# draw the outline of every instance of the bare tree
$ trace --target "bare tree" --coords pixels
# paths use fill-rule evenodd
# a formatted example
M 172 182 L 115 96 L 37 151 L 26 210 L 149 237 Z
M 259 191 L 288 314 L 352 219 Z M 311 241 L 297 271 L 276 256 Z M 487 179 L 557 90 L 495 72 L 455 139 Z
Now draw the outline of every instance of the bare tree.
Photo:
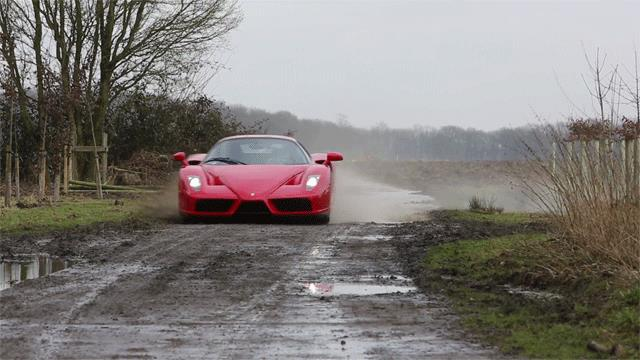
M 162 2 L 151 0 L 94 1 L 82 0 L 0 0 L 0 31 L 2 35 L 0 46 L 0 59 L 8 69 L 17 94 L 20 122 L 15 124 L 23 141 L 29 139 L 32 156 L 37 152 L 39 195 L 44 197 L 47 172 L 53 165 L 46 160 L 54 137 L 60 139 L 61 133 L 50 134 L 53 127 L 64 123 L 68 145 L 89 144 L 95 139 L 101 140 L 110 103 L 122 93 L 135 88 L 170 92 L 181 87 L 194 86 L 194 82 L 185 80 L 206 69 L 213 48 L 223 43 L 224 36 L 238 25 L 240 17 L 235 0 L 193 0 Z M 53 119 L 47 108 L 46 94 L 56 94 L 62 98 L 57 103 L 64 111 Z M 58 80 L 55 91 L 47 88 L 46 75 Z M 37 119 L 37 130 L 32 118 Z
M 160 2 L 149 0 L 120 2 L 97 0 L 96 5 L 96 13 L 100 59 L 100 74 L 97 87 L 97 97 L 95 101 L 95 125 L 97 132 L 103 128 L 109 102 L 113 97 L 144 82 L 162 86 L 169 86 L 182 77 L 199 70 L 213 42 L 220 39 L 238 25 L 240 19 L 235 2 L 226 0 L 196 0 L 176 2 Z
M 17 53 L 17 46 L 16 41 L 21 35 L 15 31 L 21 16 L 18 8 L 13 0 L 0 0 L 0 53 L 9 71 L 8 75 L 17 93 L 17 100 L 19 105 L 20 111 L 21 126 L 26 134 L 31 134 L 33 125 L 28 114 L 28 99 L 24 84 L 23 72 L 19 63 L 25 59 L 20 59 Z
M 38 195 L 41 199 L 45 197 L 46 187 L 46 172 L 47 168 L 46 153 L 47 118 L 45 113 L 44 98 L 44 66 L 42 56 L 42 38 L 43 34 L 40 4 L 40 0 L 32 0 L 33 10 L 33 26 L 34 30 L 33 43 L 33 52 L 35 57 L 36 71 L 36 79 L 37 105 L 39 142 L 38 147 Z

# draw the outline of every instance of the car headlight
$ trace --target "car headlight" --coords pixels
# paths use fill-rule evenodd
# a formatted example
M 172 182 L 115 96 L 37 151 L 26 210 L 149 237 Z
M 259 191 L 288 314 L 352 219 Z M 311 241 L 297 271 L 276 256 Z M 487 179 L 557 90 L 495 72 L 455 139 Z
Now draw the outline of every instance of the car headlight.
M 193 191 L 199 192 L 201 189 L 202 184 L 199 176 L 189 176 L 188 179 L 188 183 L 190 187 Z
M 313 190 L 318 184 L 320 179 L 320 176 L 318 175 L 312 175 L 308 177 L 306 184 L 306 190 L 309 191 Z

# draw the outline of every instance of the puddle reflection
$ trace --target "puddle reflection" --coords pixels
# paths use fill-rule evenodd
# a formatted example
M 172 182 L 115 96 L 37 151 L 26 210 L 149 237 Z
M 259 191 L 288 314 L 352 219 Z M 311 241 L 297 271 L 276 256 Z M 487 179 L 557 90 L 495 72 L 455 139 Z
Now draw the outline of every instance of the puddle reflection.
M 382 235 L 378 234 L 379 235 L 340 235 L 336 236 L 336 239 L 341 240 L 355 240 L 374 241 L 389 240 L 393 239 L 393 236 L 386 235 Z
M 377 295 L 399 293 L 407 293 L 416 291 L 416 288 L 412 286 L 386 285 L 371 284 L 365 283 L 308 283 L 303 285 L 310 295 L 319 296 L 330 296 L 351 295 L 358 296 Z
M 32 279 L 48 275 L 55 272 L 66 269 L 72 265 L 71 261 L 49 256 L 45 254 L 37 255 L 23 255 L 10 259 L 3 259 L 0 263 L 0 291 L 9 288 L 17 283 L 25 280 Z

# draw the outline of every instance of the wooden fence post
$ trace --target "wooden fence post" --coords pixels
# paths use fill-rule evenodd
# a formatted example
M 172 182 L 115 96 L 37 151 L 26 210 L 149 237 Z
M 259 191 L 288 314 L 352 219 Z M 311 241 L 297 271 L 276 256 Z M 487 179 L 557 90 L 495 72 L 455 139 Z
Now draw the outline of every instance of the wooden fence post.
M 575 142 L 573 141 L 567 141 L 567 162 L 566 166 L 563 171 L 571 173 L 573 173 L 577 165 L 576 163 L 575 146 Z
M 634 191 L 633 195 L 636 203 L 640 203 L 640 138 L 633 139 L 633 148 L 634 152 L 633 159 L 633 175 Z
M 627 148 L 627 144 L 625 140 L 620 140 L 620 160 L 621 162 L 620 171 L 622 174 L 622 189 L 623 197 L 627 197 L 627 192 L 629 187 L 627 185 Z
M 38 196 L 40 199 L 44 199 L 46 195 L 46 185 L 47 169 L 46 150 L 42 150 L 38 152 Z
M 63 193 L 66 194 L 68 193 L 69 181 L 69 146 L 65 144 L 63 151 L 63 155 L 62 159 L 63 163 Z
M 5 186 L 4 203 L 5 207 L 11 207 L 11 181 L 12 169 L 11 149 L 10 145 L 6 145 L 5 150 Z
M 612 199 L 614 198 L 616 190 L 615 187 L 615 180 L 616 178 L 614 162 L 615 160 L 615 143 L 610 139 L 605 139 L 605 147 L 606 151 L 605 156 L 607 172 L 606 173 L 608 182 L 610 186 L 610 194 Z
M 54 178 L 53 201 L 55 202 L 59 202 L 60 200 L 60 192 L 61 182 L 60 165 L 58 165 L 56 169 L 54 171 Z
M 581 144 L 580 163 L 581 171 L 583 175 L 583 179 L 586 179 L 587 175 L 587 157 L 588 155 L 587 150 L 588 142 L 584 140 L 579 143 Z
M 77 161 L 75 152 L 73 150 L 74 148 L 77 144 L 77 137 L 76 132 L 72 133 L 71 141 L 71 145 L 69 151 L 69 181 L 70 181 L 76 178 L 77 165 Z
M 603 157 L 602 152 L 603 148 L 600 140 L 593 141 L 593 145 L 595 153 L 595 158 L 593 161 L 593 171 L 596 175 L 591 177 L 592 179 L 595 178 L 600 180 L 604 182 L 604 178 L 602 178 L 604 172 L 603 169 L 604 165 L 602 162 Z
M 15 170 L 14 168 L 15 176 L 15 195 L 16 203 L 18 203 L 21 201 L 20 182 L 20 162 L 18 154 L 16 154 L 15 157 Z
M 634 162 L 633 155 L 633 140 L 628 139 L 624 141 L 625 145 L 625 173 L 626 195 L 631 198 L 633 194 L 633 160 Z
M 107 178 L 108 160 L 108 134 L 104 132 L 102 134 L 102 144 L 103 150 L 100 155 L 101 155 L 101 176 L 103 183 L 106 183 Z

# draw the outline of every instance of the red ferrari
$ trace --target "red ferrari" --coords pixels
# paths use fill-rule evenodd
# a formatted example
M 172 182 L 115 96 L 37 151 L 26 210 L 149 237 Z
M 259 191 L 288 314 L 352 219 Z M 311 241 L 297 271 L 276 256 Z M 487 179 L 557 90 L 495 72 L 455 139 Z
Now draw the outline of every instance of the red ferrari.
M 184 220 L 198 218 L 248 216 L 307 217 L 322 223 L 329 222 L 333 176 L 332 163 L 343 159 L 342 154 L 335 152 L 310 155 L 306 149 L 295 139 L 283 136 L 259 135 L 244 135 L 224 138 L 216 143 L 207 154 L 195 154 L 187 157 L 184 152 L 179 152 L 174 155 L 174 159 L 182 164 L 179 176 L 179 210 Z

